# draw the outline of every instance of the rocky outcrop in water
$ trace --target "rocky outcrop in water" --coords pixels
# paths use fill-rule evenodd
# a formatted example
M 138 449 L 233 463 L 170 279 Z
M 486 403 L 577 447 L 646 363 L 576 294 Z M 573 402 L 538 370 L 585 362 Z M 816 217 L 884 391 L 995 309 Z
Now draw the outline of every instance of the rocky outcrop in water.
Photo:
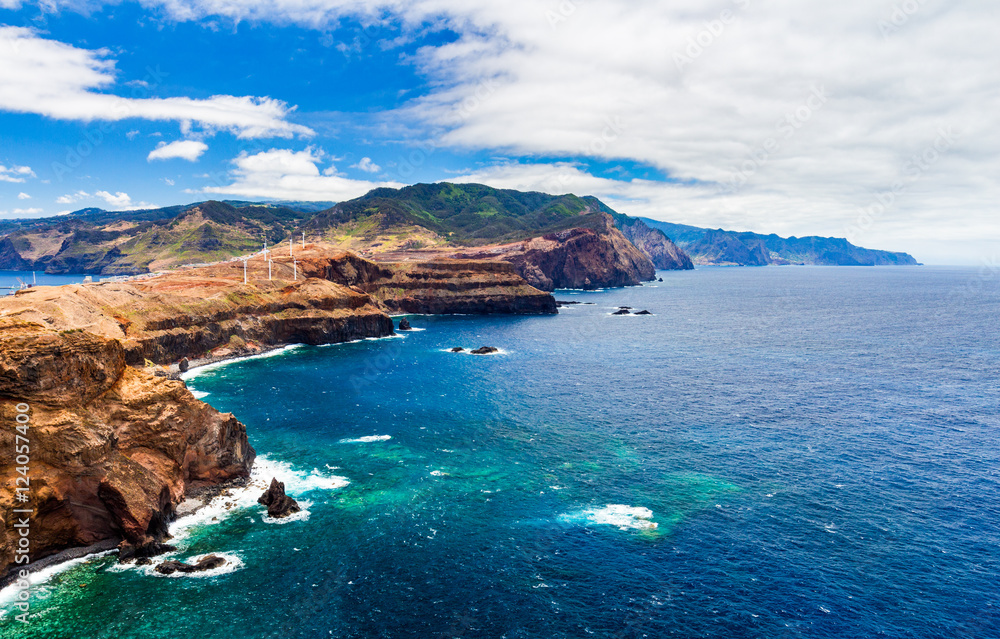
M 258 499 L 258 503 L 267 507 L 268 516 L 275 518 L 283 518 L 300 511 L 300 506 L 294 499 L 286 495 L 284 483 L 278 482 L 276 478 L 272 478 L 272 482 L 266 492 Z
M 227 563 L 225 559 L 216 555 L 209 555 L 204 557 L 194 564 L 189 564 L 175 560 L 166 561 L 158 565 L 155 569 L 159 574 L 170 575 L 178 572 L 187 574 L 192 573 L 203 572 L 223 567 Z

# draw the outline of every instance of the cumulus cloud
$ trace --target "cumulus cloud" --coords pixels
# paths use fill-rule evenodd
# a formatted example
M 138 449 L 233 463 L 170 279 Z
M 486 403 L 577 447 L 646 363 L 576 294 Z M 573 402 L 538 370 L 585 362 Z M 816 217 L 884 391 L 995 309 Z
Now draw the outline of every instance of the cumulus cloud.
M 35 174 L 30 167 L 13 165 L 9 167 L 0 164 L 0 181 L 14 183 L 24 183 L 28 177 L 35 177 Z
M 209 148 L 206 144 L 202 142 L 194 140 L 180 140 L 168 144 L 162 142 L 152 151 L 147 155 L 147 161 L 175 159 L 183 159 L 194 163 Z
M 24 192 L 20 192 L 17 197 L 21 200 L 31 199 L 30 195 Z
M 133 210 L 157 208 L 157 205 L 144 202 L 134 202 L 128 194 L 120 191 L 113 194 L 107 191 L 96 191 L 94 195 L 104 200 L 109 207 L 114 210 Z
M 368 157 L 363 157 L 357 164 L 353 164 L 351 168 L 355 168 L 365 172 L 374 173 L 381 171 L 381 167 Z
M 686 194 L 680 222 L 843 235 L 860 228 L 855 241 L 879 244 L 890 238 L 927 242 L 954 232 L 955 213 L 960 210 L 966 239 L 983 233 L 1000 241 L 994 208 L 1000 194 L 1000 42 L 991 33 L 995 3 L 982 0 L 951 4 L 913 3 L 905 5 L 854 0 L 806 6 L 794 0 L 715 0 L 696 5 L 680 0 L 578 0 L 540 5 L 533 0 L 385 0 L 364 4 L 349 0 L 143 0 L 177 20 L 199 20 L 210 16 L 326 28 L 346 14 L 371 22 L 386 14 L 414 27 L 439 18 L 461 36 L 452 43 L 422 48 L 415 62 L 433 90 L 385 118 L 388 123 L 404 123 L 440 145 L 478 150 L 497 149 L 527 157 L 586 157 L 644 163 L 678 182 L 662 182 L 662 193 Z M 934 150 L 943 130 L 951 140 L 944 149 Z M 667 206 L 659 217 L 676 214 L 677 206 Z
M 265 97 L 218 95 L 206 99 L 172 98 L 125 98 L 103 93 L 115 85 L 115 63 L 107 50 L 87 50 L 40 36 L 29 28 L 2 26 L 0 30 L 0 84 L 4 89 L 0 94 L 0 110 L 22 113 L 33 113 L 57 119 L 88 122 L 96 120 L 117 121 L 134 118 L 157 121 L 177 121 L 187 131 L 194 123 L 209 131 L 228 130 L 241 138 L 288 137 L 313 134 L 309 128 L 289 122 L 288 117 L 293 109 L 281 101 Z
M 209 194 L 237 195 L 247 197 L 321 201 L 325 200 L 340 201 L 357 197 L 376 187 L 387 186 L 397 188 L 404 185 L 396 182 L 374 182 L 350 179 L 334 174 L 328 175 L 320 171 L 318 165 L 324 158 L 320 151 L 310 148 L 297 152 L 285 149 L 274 149 L 254 154 L 241 153 L 233 162 L 234 168 L 230 176 L 231 184 L 205 187 L 201 192 Z
M 29 218 L 38 217 L 43 213 L 43 209 L 37 208 L 28 208 L 26 209 L 16 208 L 10 211 L 4 210 L 0 210 L 0 218 Z
M 58 204 L 72 204 L 84 199 L 92 197 L 88 192 L 80 190 L 74 193 L 68 194 L 59 197 L 54 201 Z

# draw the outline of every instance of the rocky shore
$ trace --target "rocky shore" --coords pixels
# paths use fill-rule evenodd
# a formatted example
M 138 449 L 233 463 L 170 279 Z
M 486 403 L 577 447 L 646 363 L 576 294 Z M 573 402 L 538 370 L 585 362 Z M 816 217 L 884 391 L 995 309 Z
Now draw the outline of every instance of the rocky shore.
M 24 444 L 14 426 L 27 405 L 29 463 L 27 470 L 31 534 L 30 557 L 35 564 L 62 551 L 121 543 L 122 551 L 140 556 L 169 539 L 168 526 L 181 503 L 193 496 L 206 497 L 227 483 L 248 477 L 255 457 L 244 424 L 196 399 L 181 382 L 168 375 L 182 365 L 257 353 L 291 343 L 321 344 L 392 335 L 394 326 L 386 311 L 422 313 L 556 313 L 554 298 L 529 286 L 506 263 L 454 262 L 447 264 L 380 265 L 320 244 L 297 251 L 295 259 L 255 256 L 245 265 L 240 261 L 184 270 L 145 280 L 34 288 L 0 301 L 0 445 L 0 482 L 11 488 L 22 474 L 14 450 Z M 15 491 L 0 492 L 0 578 L 15 565 L 19 516 Z

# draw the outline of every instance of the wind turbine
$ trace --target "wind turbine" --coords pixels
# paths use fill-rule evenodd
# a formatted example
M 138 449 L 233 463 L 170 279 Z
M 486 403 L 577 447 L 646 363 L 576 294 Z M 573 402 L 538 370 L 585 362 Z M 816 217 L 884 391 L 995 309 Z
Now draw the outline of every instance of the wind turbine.
M 297 280 L 297 262 L 298 261 L 293 258 L 293 278 L 296 282 Z
M 302 232 L 302 247 L 304 250 L 305 246 L 305 232 Z
M 244 285 L 248 284 L 247 277 L 247 263 L 249 259 L 248 257 L 243 257 L 239 258 L 241 259 L 243 263 L 244 277 Z

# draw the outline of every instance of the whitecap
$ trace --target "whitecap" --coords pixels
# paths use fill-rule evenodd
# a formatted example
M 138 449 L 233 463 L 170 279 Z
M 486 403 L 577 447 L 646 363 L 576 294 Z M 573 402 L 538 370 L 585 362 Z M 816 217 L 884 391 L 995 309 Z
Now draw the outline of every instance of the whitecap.
M 392 435 L 374 435 L 370 436 L 365 436 L 357 438 L 347 438 L 339 440 L 339 443 L 345 444 L 352 443 L 368 443 L 386 441 L 392 439 Z
M 297 512 L 281 518 L 271 517 L 265 513 L 261 515 L 263 523 L 281 525 L 301 521 L 308 521 L 311 513 L 308 509 L 313 503 L 309 501 L 301 501 L 299 504 L 301 509 Z
M 450 474 L 446 472 L 439 470 L 435 470 L 430 472 L 431 475 L 440 477 L 443 476 L 450 476 Z
M 210 503 L 191 514 L 180 518 L 172 524 L 170 530 L 176 544 L 190 534 L 191 529 L 197 526 L 215 523 L 227 517 L 229 513 L 256 507 L 258 498 L 269 488 L 272 477 L 285 484 L 286 494 L 294 497 L 316 490 L 334 490 L 345 487 L 351 482 L 345 477 L 321 472 L 320 470 L 304 471 L 293 469 L 289 463 L 271 460 L 264 456 L 258 456 L 251 471 L 250 479 L 246 484 L 213 498 Z
M 202 399 L 210 395 L 210 393 L 203 391 L 195 390 L 191 390 L 192 395 L 197 399 Z
M 285 354 L 303 347 L 303 344 L 291 344 L 262 353 L 228 359 L 199 366 L 190 369 L 180 375 L 180 379 L 186 381 L 193 379 L 204 373 L 222 368 L 234 363 L 273 357 Z
M 603 507 L 589 509 L 574 513 L 561 515 L 558 519 L 571 523 L 587 525 L 611 525 L 623 530 L 635 529 L 640 530 L 656 529 L 659 525 L 652 520 L 654 514 L 649 508 L 631 506 L 619 504 L 609 504 Z
M 96 559 L 105 557 L 117 553 L 117 549 L 95 553 L 49 566 L 28 575 L 27 581 L 31 586 L 31 594 L 33 598 L 40 594 L 38 589 L 54 577 L 75 567 Z M 0 591 L 0 608 L 6 608 L 15 602 L 20 591 L 15 582 Z M 0 615 L 1 620 L 4 616 L 5 610 Z

